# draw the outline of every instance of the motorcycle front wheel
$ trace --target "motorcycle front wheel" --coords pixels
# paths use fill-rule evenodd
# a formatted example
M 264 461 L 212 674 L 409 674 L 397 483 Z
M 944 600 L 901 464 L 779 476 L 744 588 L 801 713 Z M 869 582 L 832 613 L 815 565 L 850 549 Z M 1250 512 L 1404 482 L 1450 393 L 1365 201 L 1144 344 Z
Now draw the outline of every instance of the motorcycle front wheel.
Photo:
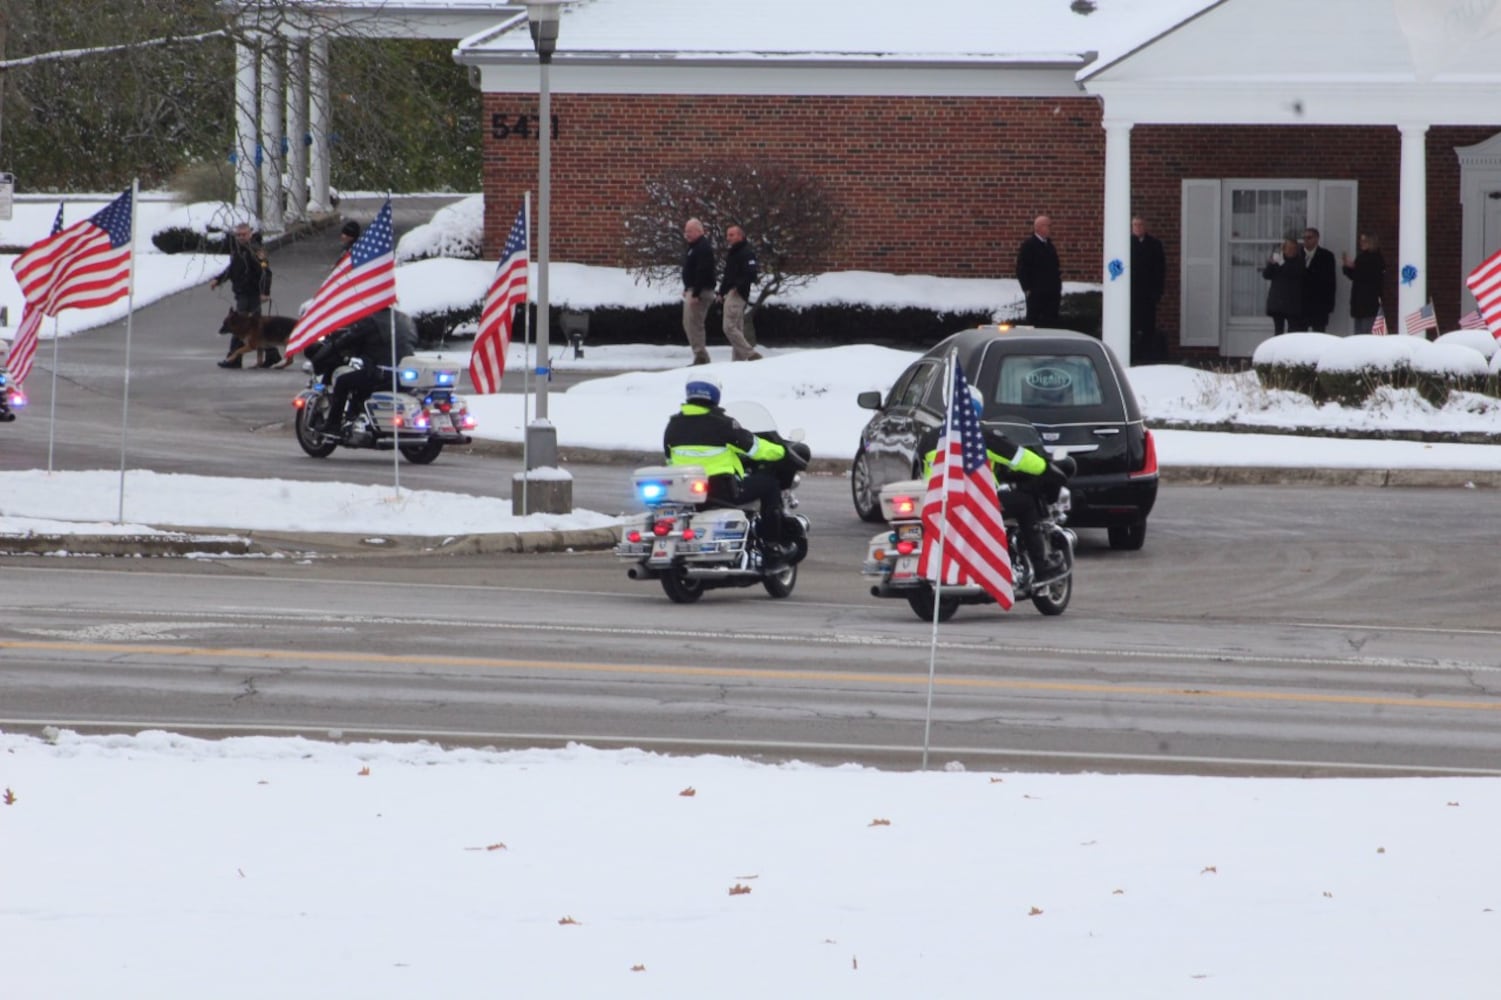
M 1070 602 L 1073 584 L 1072 572 L 1070 574 L 1050 584 L 1045 584 L 1032 595 L 1032 602 L 1038 611 L 1047 616 L 1054 616 L 1062 614 Z
M 763 578 L 763 587 L 772 598 L 785 598 L 791 595 L 795 586 L 797 578 L 797 564 L 793 562 L 769 572 Z
M 686 576 L 681 565 L 674 565 L 660 576 L 660 581 L 663 589 L 667 596 L 673 603 L 682 604 L 694 603 L 702 597 L 705 588 L 702 580 L 692 579 Z
M 295 421 L 295 430 L 298 443 L 304 452 L 313 458 L 326 458 L 338 447 L 337 441 L 324 436 L 318 428 L 323 426 L 329 407 L 328 399 L 321 395 L 310 403 L 298 409 Z
M 429 438 L 419 443 L 399 445 L 399 449 L 404 458 L 414 464 L 423 465 L 432 463 L 443 450 L 444 443 L 441 439 Z

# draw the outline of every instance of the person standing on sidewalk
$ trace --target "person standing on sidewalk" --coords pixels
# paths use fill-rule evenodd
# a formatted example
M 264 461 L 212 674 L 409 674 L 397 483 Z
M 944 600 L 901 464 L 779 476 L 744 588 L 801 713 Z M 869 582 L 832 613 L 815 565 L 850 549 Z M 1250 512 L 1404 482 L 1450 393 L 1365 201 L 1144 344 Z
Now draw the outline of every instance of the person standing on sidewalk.
M 260 316 L 262 312 L 262 302 L 269 297 L 270 274 L 268 268 L 262 267 L 263 251 L 259 252 L 252 241 L 253 231 L 248 223 L 239 223 L 234 230 L 234 237 L 230 247 L 230 259 L 227 267 L 209 282 L 210 289 L 216 289 L 221 283 L 228 281 L 233 292 L 235 311 L 243 315 Z M 232 337 L 225 359 L 217 364 L 223 368 L 242 368 L 241 358 L 231 361 L 227 358 L 244 345 L 238 337 Z
M 758 360 L 763 357 L 749 342 L 744 332 L 744 322 L 751 288 L 760 276 L 754 248 L 746 240 L 742 226 L 732 225 L 726 229 L 727 251 L 724 270 L 715 299 L 723 303 L 723 327 L 725 336 L 731 345 L 733 361 Z
M 687 244 L 682 272 L 683 286 L 683 327 L 692 352 L 694 365 L 708 364 L 711 360 L 706 348 L 705 321 L 714 297 L 716 267 L 713 248 L 699 219 L 691 217 L 684 225 L 684 238 Z

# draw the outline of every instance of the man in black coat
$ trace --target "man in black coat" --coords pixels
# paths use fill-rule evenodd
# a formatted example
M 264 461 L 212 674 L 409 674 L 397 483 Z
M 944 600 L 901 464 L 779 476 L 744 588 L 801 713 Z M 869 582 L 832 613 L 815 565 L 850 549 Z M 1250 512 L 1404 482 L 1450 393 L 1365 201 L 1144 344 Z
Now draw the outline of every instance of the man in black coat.
M 732 360 L 760 360 L 762 356 L 749 341 L 744 332 L 744 320 L 752 287 L 759 277 L 758 264 L 753 247 L 745 238 L 743 228 L 737 225 L 731 225 L 726 228 L 727 251 L 723 275 L 715 299 L 723 304 L 723 331 L 732 348 Z
M 1143 216 L 1137 215 L 1130 220 L 1132 233 L 1130 269 L 1131 285 L 1131 364 L 1139 364 L 1166 360 L 1166 346 L 1158 332 L 1156 322 L 1157 308 L 1164 291 L 1166 262 L 1163 244 L 1159 239 L 1149 233 Z
M 366 400 L 376 390 L 391 383 L 391 367 L 416 349 L 418 339 L 415 324 L 410 316 L 403 312 L 384 309 L 343 328 L 328 338 L 315 365 L 327 358 L 339 357 L 347 362 L 360 358 L 360 365 L 334 378 L 330 388 L 330 405 L 325 433 L 338 436 L 348 430 L 347 424 L 355 419 Z
M 253 232 L 249 224 L 241 223 L 235 227 L 228 266 L 209 282 L 210 289 L 216 289 L 222 282 L 229 281 L 234 297 L 236 312 L 246 315 L 259 316 L 262 312 L 262 302 L 270 296 L 271 273 L 266 263 L 264 253 L 253 241 Z M 238 337 L 231 337 L 226 359 L 218 363 L 220 368 L 242 368 L 241 358 L 227 359 L 244 345 Z M 271 363 L 279 359 L 279 354 Z
M 705 321 L 715 293 L 715 258 L 713 248 L 700 220 L 693 218 L 684 223 L 684 238 L 687 245 L 682 269 L 683 291 L 683 324 L 686 336 L 693 353 L 693 365 L 708 364 L 711 360 L 706 348 Z
M 1336 265 L 1333 253 L 1319 245 L 1320 235 L 1318 228 L 1307 227 L 1303 235 L 1303 247 L 1306 273 L 1303 288 L 1303 325 L 1306 330 L 1325 332 L 1335 303 L 1336 287 Z
M 1059 322 L 1059 310 L 1061 299 L 1061 268 L 1057 252 L 1050 238 L 1050 218 L 1046 215 L 1038 215 L 1034 221 L 1033 234 L 1022 243 L 1018 251 L 1016 263 L 1016 275 L 1026 299 L 1025 325 L 1039 327 L 1056 327 Z

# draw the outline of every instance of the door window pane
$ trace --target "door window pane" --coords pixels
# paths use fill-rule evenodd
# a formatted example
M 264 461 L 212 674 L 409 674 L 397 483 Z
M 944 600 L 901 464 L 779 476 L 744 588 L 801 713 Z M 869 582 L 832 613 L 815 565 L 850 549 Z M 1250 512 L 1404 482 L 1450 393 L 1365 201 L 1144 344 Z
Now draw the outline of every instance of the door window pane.
M 1298 239 L 1309 221 L 1310 187 L 1236 187 L 1230 192 L 1231 210 L 1228 245 L 1229 277 L 1229 320 L 1264 317 L 1267 285 L 1260 272 L 1271 253 L 1279 249 L 1282 239 L 1289 237 Z

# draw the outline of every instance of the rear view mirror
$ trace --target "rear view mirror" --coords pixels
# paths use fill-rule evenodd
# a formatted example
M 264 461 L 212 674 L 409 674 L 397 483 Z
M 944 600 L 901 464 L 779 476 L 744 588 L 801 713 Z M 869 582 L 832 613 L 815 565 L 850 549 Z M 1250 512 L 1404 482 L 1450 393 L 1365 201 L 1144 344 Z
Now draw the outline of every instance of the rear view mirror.
M 871 390 L 862 392 L 857 397 L 857 404 L 862 408 L 872 410 L 879 410 L 882 405 L 882 394 L 878 391 Z

